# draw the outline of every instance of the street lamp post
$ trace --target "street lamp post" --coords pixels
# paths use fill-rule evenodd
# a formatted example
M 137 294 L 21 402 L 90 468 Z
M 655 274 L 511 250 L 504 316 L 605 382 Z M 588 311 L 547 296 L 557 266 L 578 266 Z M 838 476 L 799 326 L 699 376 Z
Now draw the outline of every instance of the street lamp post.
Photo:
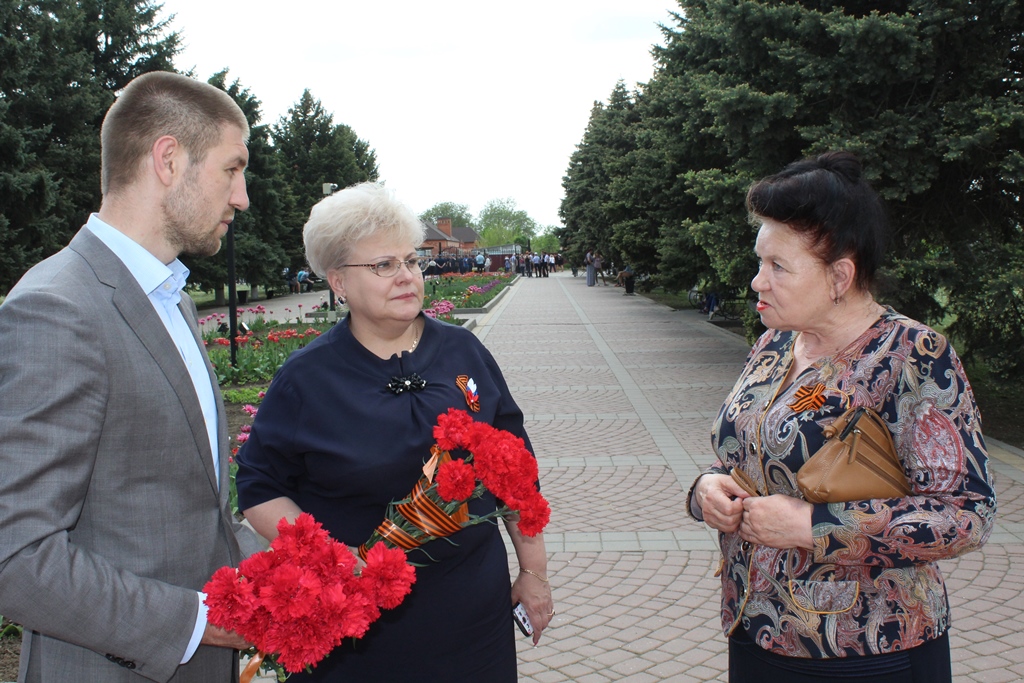
M 227 272 L 228 286 L 229 328 L 230 350 L 230 361 L 232 368 L 237 365 L 237 301 L 234 246 L 234 222 L 228 224 L 226 239 Z
M 337 320 L 335 293 L 328 283 L 329 295 L 329 311 L 330 309 L 329 319 L 333 322 Z M 322 190 L 324 196 L 330 196 L 337 190 L 338 186 L 334 183 L 323 183 Z

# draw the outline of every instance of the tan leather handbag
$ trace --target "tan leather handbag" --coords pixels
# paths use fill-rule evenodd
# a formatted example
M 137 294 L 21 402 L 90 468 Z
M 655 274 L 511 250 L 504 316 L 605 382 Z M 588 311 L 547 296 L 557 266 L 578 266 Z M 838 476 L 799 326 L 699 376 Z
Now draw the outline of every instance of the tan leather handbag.
M 813 503 L 834 503 L 873 499 L 901 498 L 910 494 L 908 481 L 896 452 L 892 437 L 885 423 L 874 410 L 864 407 L 850 408 L 823 431 L 827 441 L 797 472 L 797 483 L 806 500 Z

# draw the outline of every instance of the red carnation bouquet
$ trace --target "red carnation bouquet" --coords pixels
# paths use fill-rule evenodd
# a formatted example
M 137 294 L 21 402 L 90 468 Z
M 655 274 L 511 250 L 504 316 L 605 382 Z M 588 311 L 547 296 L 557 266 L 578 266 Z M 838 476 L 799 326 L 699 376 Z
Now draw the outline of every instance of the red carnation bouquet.
M 383 522 L 359 550 L 360 556 L 366 558 L 382 543 L 407 552 L 430 541 L 448 536 L 462 528 L 518 513 L 519 530 L 525 535 L 534 536 L 541 532 L 550 518 L 550 505 L 537 489 L 538 465 L 522 439 L 508 432 L 474 420 L 467 412 L 453 408 L 440 416 L 433 432 L 436 443 L 419 479 L 408 497 L 389 505 Z M 487 490 L 499 500 L 496 511 L 485 515 L 468 514 L 468 501 L 481 497 Z M 463 459 L 453 459 L 449 452 L 454 450 L 467 451 Z
M 366 552 L 364 568 L 356 575 L 357 560 L 346 546 L 333 539 L 311 515 L 302 512 L 292 525 L 282 519 L 270 550 L 258 553 L 242 561 L 238 568 L 221 567 L 204 587 L 209 623 L 237 633 L 255 646 L 258 651 L 241 676 L 242 683 L 247 683 L 262 665 L 282 674 L 281 668 L 291 673 L 311 669 L 345 638 L 361 638 L 380 615 L 380 608 L 392 609 L 401 603 L 415 581 L 415 569 L 407 563 L 403 552 L 382 545 Z M 264 662 L 264 653 L 275 653 Z

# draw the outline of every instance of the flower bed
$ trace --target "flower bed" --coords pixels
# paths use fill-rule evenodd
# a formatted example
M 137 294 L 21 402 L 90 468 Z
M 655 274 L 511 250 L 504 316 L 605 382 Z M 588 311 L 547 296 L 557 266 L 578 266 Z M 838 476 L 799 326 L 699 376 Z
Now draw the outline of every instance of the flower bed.
M 259 319 L 248 322 L 248 331 L 240 333 L 235 337 L 238 346 L 235 366 L 230 363 L 230 339 L 222 329 L 219 317 L 215 315 L 200 320 L 203 339 L 219 383 L 238 385 L 269 381 L 291 353 L 304 346 L 330 328 L 331 323 L 316 323 L 300 327 L 279 325 Z
M 464 309 L 481 308 L 497 296 L 514 278 L 512 274 L 498 273 L 447 275 L 429 280 L 425 283 L 425 309 L 429 300 L 443 300 L 452 302 L 454 309 Z

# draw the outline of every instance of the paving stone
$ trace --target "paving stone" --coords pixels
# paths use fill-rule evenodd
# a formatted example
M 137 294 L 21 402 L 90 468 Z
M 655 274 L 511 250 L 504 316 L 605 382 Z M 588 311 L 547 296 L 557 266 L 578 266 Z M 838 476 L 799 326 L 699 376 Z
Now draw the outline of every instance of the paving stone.
M 972 673 L 969 676 L 970 679 L 982 683 L 1009 683 L 1013 681 L 1020 681 L 1016 674 L 1011 671 L 1002 669 Z
M 591 673 L 574 679 L 576 683 L 609 683 L 607 682 L 618 679 L 610 678 L 606 675 L 596 672 Z

